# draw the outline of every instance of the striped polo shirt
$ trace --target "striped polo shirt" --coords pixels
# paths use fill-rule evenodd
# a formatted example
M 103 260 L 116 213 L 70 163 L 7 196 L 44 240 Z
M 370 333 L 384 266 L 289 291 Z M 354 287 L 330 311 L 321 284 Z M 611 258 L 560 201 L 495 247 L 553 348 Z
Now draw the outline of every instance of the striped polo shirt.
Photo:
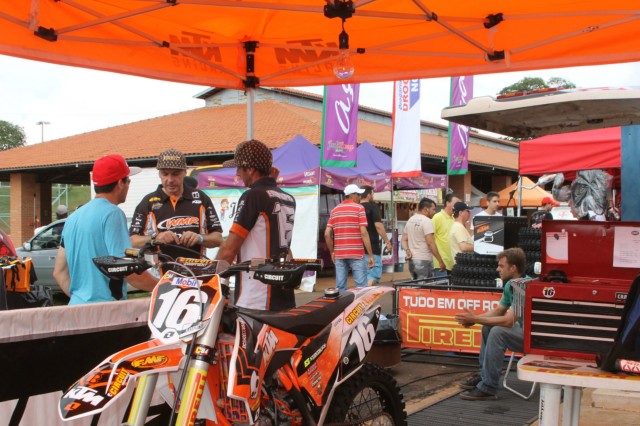
M 332 210 L 330 216 L 327 226 L 333 230 L 334 236 L 334 253 L 336 259 L 358 259 L 363 258 L 365 253 L 360 228 L 361 226 L 366 227 L 367 223 L 366 215 L 364 207 L 360 204 L 356 203 L 349 199 L 346 199 Z

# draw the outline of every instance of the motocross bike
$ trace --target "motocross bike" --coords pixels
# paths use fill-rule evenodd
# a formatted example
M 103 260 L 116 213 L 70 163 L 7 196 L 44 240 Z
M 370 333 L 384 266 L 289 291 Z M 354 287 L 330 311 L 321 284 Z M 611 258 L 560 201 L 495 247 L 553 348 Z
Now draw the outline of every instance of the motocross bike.
M 105 410 L 124 394 L 126 388 L 135 388 L 123 424 L 140 426 L 145 424 L 152 398 L 161 397 L 171 408 L 170 425 L 216 424 L 305 425 L 407 425 L 405 406 L 399 387 L 392 376 L 379 366 L 366 363 L 366 357 L 373 343 L 381 309 L 375 302 L 384 294 L 393 290 L 387 287 L 369 287 L 340 292 L 329 288 L 322 297 L 304 305 L 281 312 L 270 312 L 239 308 L 229 303 L 228 278 L 241 272 L 248 272 L 267 285 L 294 288 L 299 286 L 305 270 L 321 270 L 322 260 L 274 260 L 258 259 L 229 266 L 226 262 L 184 258 L 173 261 L 173 268 L 185 274 L 170 270 L 163 275 L 151 294 L 148 323 L 153 339 L 121 351 L 107 358 L 68 389 L 59 402 L 59 413 L 63 420 L 95 415 Z M 123 258 L 109 257 L 94 258 L 94 263 L 109 277 L 123 277 L 135 272 L 139 273 L 157 263 L 157 255 L 149 245 L 139 250 L 130 249 Z

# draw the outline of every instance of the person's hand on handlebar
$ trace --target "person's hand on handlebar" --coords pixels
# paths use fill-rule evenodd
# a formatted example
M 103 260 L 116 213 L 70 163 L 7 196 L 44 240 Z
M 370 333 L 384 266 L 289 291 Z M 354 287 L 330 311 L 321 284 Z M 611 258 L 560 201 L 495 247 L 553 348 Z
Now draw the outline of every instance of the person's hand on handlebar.
M 191 231 L 187 231 L 181 236 L 179 244 L 186 247 L 191 247 L 197 244 L 201 244 L 203 242 L 203 238 L 201 235 Z
M 154 239 L 155 243 L 164 244 L 171 244 L 180 245 L 180 239 L 178 235 L 171 231 L 165 231 L 158 233 Z

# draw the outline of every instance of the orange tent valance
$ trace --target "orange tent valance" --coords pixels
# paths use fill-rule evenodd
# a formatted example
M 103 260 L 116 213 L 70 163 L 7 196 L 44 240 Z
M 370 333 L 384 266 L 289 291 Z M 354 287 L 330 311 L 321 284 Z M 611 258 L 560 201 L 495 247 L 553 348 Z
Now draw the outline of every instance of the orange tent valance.
M 431 0 L 427 2 L 396 0 L 354 1 L 353 5 L 343 0 L 208 0 L 186 1 L 130 0 L 7 0 L 0 5 L 0 54 L 67 65 L 104 70 L 178 82 L 241 89 L 253 86 L 287 87 L 400 80 L 639 61 L 640 7 L 637 2 L 626 0 L 583 0 L 570 2 L 553 0 L 521 1 L 508 0 L 474 1 Z M 340 80 L 333 74 L 333 64 L 340 51 L 338 39 L 343 27 L 341 17 L 345 17 L 344 29 L 349 35 L 348 51 L 356 72 L 350 80 Z
M 551 193 L 538 186 L 537 186 L 532 189 L 526 189 L 523 187 L 530 187 L 534 185 L 533 181 L 527 177 L 523 177 L 522 202 L 520 206 L 524 208 L 529 207 L 540 207 L 542 199 L 546 197 L 550 197 L 553 198 Z M 518 202 L 518 183 L 517 182 L 504 189 L 499 191 L 500 197 L 500 205 L 502 208 L 507 207 L 508 202 L 510 207 L 516 207 Z M 487 206 L 486 198 L 483 198 L 480 203 L 483 208 Z M 509 202 L 510 198 L 510 195 L 513 190 L 513 199 Z

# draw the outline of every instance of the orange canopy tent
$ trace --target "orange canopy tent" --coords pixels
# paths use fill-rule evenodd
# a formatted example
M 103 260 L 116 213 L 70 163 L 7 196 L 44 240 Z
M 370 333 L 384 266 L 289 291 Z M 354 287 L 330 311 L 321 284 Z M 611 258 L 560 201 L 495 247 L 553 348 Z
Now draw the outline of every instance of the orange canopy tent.
M 543 188 L 536 186 L 532 189 L 527 189 L 524 187 L 531 187 L 536 184 L 530 179 L 526 177 L 522 177 L 522 197 L 520 206 L 524 208 L 529 207 L 539 207 L 543 198 L 548 197 L 553 198 L 551 193 L 547 192 Z M 515 183 L 504 189 L 499 191 L 500 197 L 500 207 L 517 207 L 519 198 L 518 195 L 518 182 Z M 486 207 L 487 203 L 484 197 L 481 202 L 481 207 Z M 512 193 L 514 197 L 510 197 Z
M 369 1 L 316 0 L 7 0 L 0 5 L 0 54 L 36 60 L 187 83 L 241 89 L 261 86 L 286 87 L 399 80 L 625 62 L 640 60 L 637 37 L 640 32 L 640 6 L 637 1 L 626 0 L 530 1 L 373 0 Z M 356 71 L 349 80 L 340 80 L 333 74 L 333 65 L 340 52 L 348 53 Z M 344 30 L 348 36 L 348 43 L 339 44 L 339 35 Z

